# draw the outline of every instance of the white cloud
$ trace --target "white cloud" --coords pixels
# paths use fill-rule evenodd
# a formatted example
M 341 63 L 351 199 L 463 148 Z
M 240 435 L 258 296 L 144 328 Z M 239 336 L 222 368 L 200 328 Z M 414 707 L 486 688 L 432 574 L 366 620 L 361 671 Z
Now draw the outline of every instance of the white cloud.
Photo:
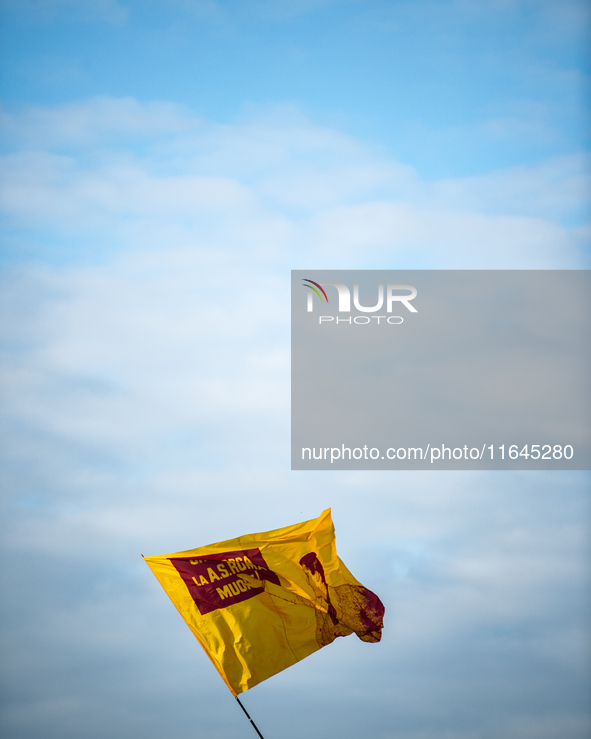
M 582 214 L 589 159 L 583 156 L 562 157 L 528 168 L 522 167 L 469 178 L 422 183 L 412 168 L 384 157 L 344 135 L 316 125 L 289 108 L 233 125 L 218 125 L 195 119 L 177 106 L 100 98 L 51 110 L 30 109 L 19 116 L 5 114 L 5 126 L 17 149 L 5 158 L 4 208 L 15 226 L 27 224 L 87 238 L 89 228 L 114 238 L 123 246 L 146 239 L 146 244 L 187 245 L 236 251 L 259 242 L 266 253 L 282 260 L 337 259 L 341 266 L 366 266 L 404 261 L 405 265 L 474 268 L 520 268 L 575 267 L 582 265 L 581 230 L 561 224 L 561 219 Z
M 168 134 L 182 132 L 191 124 L 195 126 L 199 121 L 190 118 L 180 105 L 165 102 L 141 103 L 133 98 L 113 98 L 105 96 L 97 96 L 89 100 L 72 102 L 55 108 L 29 107 L 19 113 L 3 112 L 1 121 L 5 140 L 19 148 L 45 149 L 63 145 L 71 146 L 96 144 L 99 140 L 108 141 L 110 135 L 137 135 L 148 134 L 151 138 L 163 133 Z
M 468 207 L 480 213 L 501 213 L 505 215 L 525 215 L 543 220 L 560 220 L 575 215 L 586 217 L 588 205 L 587 194 L 591 186 L 590 175 L 590 158 L 588 153 L 583 152 L 578 154 L 554 158 L 531 166 L 516 167 L 479 176 L 442 180 L 431 184 L 431 196 L 435 202 L 448 207 Z

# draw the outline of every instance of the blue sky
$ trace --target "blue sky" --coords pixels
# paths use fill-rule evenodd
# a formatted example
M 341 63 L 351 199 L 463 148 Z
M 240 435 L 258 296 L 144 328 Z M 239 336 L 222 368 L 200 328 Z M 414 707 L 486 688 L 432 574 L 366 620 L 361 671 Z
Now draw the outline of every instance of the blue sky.
M 332 2 L 226 2 L 204 1 L 88 2 L 83 0 L 4 2 L 4 99 L 6 105 L 54 104 L 95 95 L 133 96 L 143 100 L 170 100 L 187 105 L 195 114 L 221 122 L 234 121 L 252 106 L 296 105 L 315 120 L 385 148 L 391 155 L 415 165 L 426 178 L 467 175 L 580 151 L 585 145 L 588 120 L 583 107 L 589 59 L 584 47 L 588 8 L 585 2 L 469 2 L 402 2 L 339 0 Z
M 3 589 L 11 594 L 4 604 L 3 733 L 12 739 L 192 736 L 231 739 L 251 731 L 215 672 L 138 556 L 179 550 L 312 518 L 332 505 L 340 555 L 357 578 L 380 595 L 388 610 L 380 646 L 343 639 L 246 694 L 244 700 L 268 739 L 369 735 L 384 739 L 579 739 L 588 736 L 589 480 L 588 473 L 293 473 L 289 470 L 290 370 L 289 270 L 294 269 L 584 269 L 588 267 L 588 3 L 517 0 L 417 2 L 292 0 L 127 2 L 112 0 L 4 0 L 2 6 L 2 189 Z

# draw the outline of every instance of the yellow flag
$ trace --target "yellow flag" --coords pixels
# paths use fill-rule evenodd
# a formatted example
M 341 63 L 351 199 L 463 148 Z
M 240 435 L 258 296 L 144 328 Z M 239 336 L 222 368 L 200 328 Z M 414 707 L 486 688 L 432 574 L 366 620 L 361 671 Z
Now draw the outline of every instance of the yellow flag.
M 381 639 L 384 608 L 379 598 L 356 580 L 337 556 L 334 527 L 329 509 L 316 519 L 268 532 L 249 535 L 199 548 L 166 555 L 146 557 L 145 560 L 234 695 L 241 693 L 327 645 L 337 637 L 356 633 L 362 641 L 377 642 Z

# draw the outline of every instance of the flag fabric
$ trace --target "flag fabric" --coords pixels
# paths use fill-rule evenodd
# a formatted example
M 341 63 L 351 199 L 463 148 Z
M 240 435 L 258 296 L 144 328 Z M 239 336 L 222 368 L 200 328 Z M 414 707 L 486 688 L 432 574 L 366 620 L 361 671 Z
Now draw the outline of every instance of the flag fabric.
M 378 597 L 355 579 L 337 556 L 334 528 L 329 508 L 316 519 L 268 532 L 248 535 L 198 548 L 166 555 L 145 557 L 146 562 L 215 666 L 228 687 L 235 696 L 292 665 L 332 642 L 337 637 L 355 633 L 362 641 L 380 642 L 384 608 Z

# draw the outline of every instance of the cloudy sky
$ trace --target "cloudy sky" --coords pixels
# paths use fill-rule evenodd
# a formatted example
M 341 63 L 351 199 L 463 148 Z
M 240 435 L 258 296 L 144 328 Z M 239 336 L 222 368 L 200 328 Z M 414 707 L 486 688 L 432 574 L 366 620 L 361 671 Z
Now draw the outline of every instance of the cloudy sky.
M 368 736 L 391 739 L 582 739 L 589 734 L 589 475 L 581 472 L 290 472 L 289 270 L 294 269 L 583 269 L 589 268 L 588 54 L 589 5 L 577 0 L 2 0 L 2 247 L 3 529 L 3 734 L 11 739 L 237 738 L 254 735 L 225 686 L 140 558 L 308 520 L 332 505 L 340 555 L 355 576 L 380 596 L 388 609 L 383 640 L 378 646 L 344 638 L 244 695 L 244 701 L 267 739 Z

